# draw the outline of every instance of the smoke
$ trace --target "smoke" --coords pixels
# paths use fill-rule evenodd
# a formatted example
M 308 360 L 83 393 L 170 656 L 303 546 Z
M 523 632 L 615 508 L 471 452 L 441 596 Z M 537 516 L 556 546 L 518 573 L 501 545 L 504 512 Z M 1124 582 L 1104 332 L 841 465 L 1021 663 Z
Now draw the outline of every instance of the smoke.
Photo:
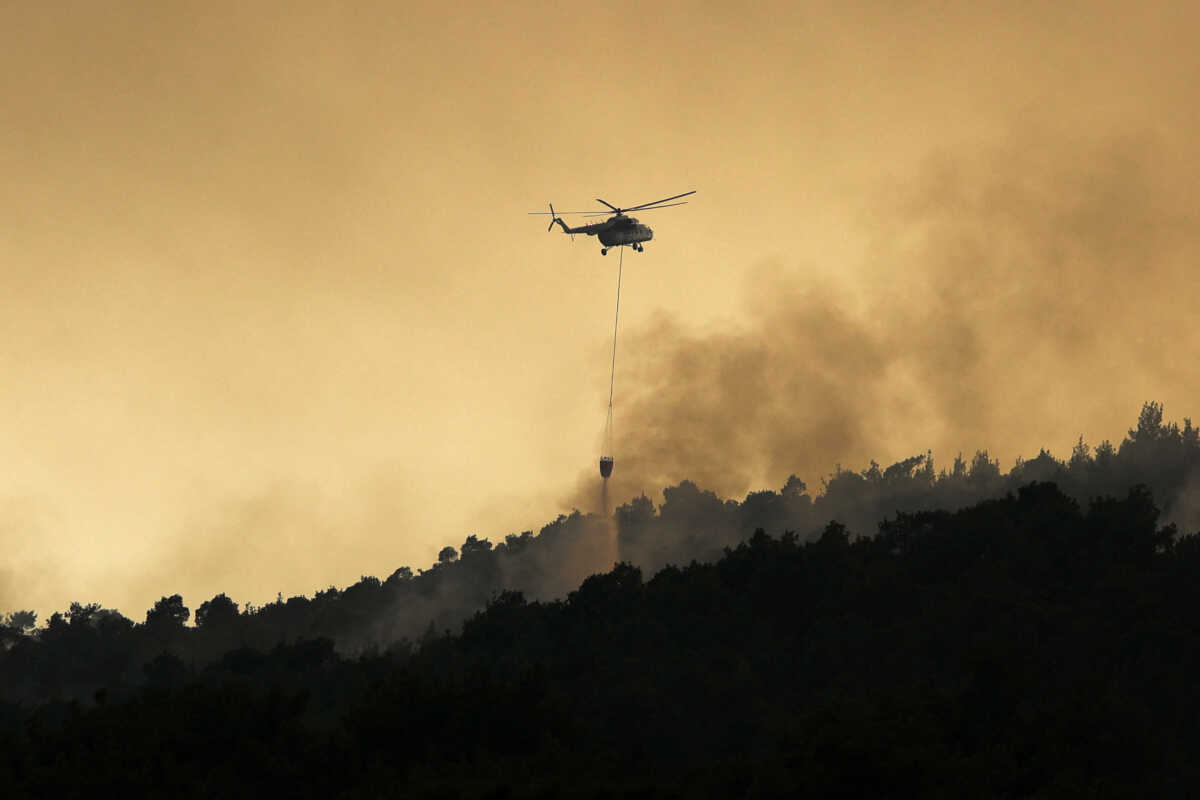
M 348 585 L 367 573 L 385 570 L 384 576 L 401 564 L 397 551 L 402 547 L 404 532 L 401 521 L 411 516 L 411 498 L 399 468 L 380 471 L 368 480 L 352 480 L 339 487 L 292 480 L 278 482 L 259 491 L 230 496 L 218 503 L 205 496 L 190 507 L 181 532 L 163 542 L 165 546 L 143 569 L 128 577 L 126 613 L 134 615 L 161 596 L 179 592 L 193 607 L 223 591 L 236 601 L 261 605 L 282 596 L 309 594 L 329 584 Z
M 1200 471 L 1193 471 L 1187 475 L 1177 493 L 1172 499 L 1173 503 L 1163 516 L 1162 523 L 1167 524 L 1175 524 L 1179 533 L 1184 534 L 1200 533 Z
M 0 498 L 0 617 L 6 613 L 24 609 L 39 609 L 39 615 L 45 616 L 41 610 L 47 607 L 56 583 L 61 579 L 61 557 L 55 560 L 37 548 L 46 541 L 49 522 L 53 516 L 51 509 L 35 498 L 23 497 L 19 498 Z
M 1198 341 L 1191 319 L 1200 214 L 1185 150 L 1154 134 L 1083 138 L 1033 127 L 996 146 L 932 156 L 909 179 L 884 181 L 860 217 L 869 243 L 864 261 L 838 281 L 767 264 L 753 271 L 741 301 L 748 324 L 693 331 L 665 315 L 626 336 L 617 378 L 618 438 L 612 492 L 616 502 L 688 479 L 728 497 L 762 486 L 778 487 L 793 472 L 811 483 L 841 464 L 902 458 L 932 448 L 945 462 L 958 451 L 985 447 L 1009 460 L 1048 447 L 1066 449 L 1081 432 L 1120 434 L 1121 419 L 1148 397 L 1163 398 L 1169 407 L 1186 407 L 1200 385 L 1196 374 L 1177 367 Z M 572 493 L 577 505 L 593 491 L 591 469 Z

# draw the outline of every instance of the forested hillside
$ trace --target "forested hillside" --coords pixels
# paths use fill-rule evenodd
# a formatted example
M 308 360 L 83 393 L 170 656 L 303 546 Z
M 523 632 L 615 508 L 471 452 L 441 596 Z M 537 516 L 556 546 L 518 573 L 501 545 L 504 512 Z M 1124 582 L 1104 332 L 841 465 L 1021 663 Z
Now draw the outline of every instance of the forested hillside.
M 517 591 L 535 601 L 562 598 L 590 574 L 607 571 L 617 560 L 633 564 L 649 576 L 666 566 L 712 561 L 760 528 L 776 537 L 790 531 L 806 542 L 834 519 L 856 536 L 873 535 L 880 521 L 902 511 L 953 510 L 1010 492 L 1033 481 L 1054 482 L 1064 493 L 1084 505 L 1097 496 L 1124 496 L 1133 485 L 1146 485 L 1170 522 L 1186 533 L 1200 529 L 1200 432 L 1186 418 L 1182 426 L 1164 421 L 1162 405 L 1148 402 L 1119 446 L 1104 441 L 1093 449 L 1080 440 L 1066 461 L 1044 452 L 1004 473 L 984 450 L 938 471 L 930 454 L 914 456 L 883 468 L 873 463 L 860 472 L 837 469 L 815 493 L 794 475 L 780 491 L 754 492 L 739 501 L 723 499 L 687 481 L 666 489 L 661 505 L 642 495 L 616 509 L 611 520 L 580 512 L 564 515 L 534 533 L 511 534 L 498 544 L 471 534 L 459 547 L 446 546 L 430 569 L 388 568 L 384 580 L 369 576 L 342 590 L 333 587 L 255 607 L 219 594 L 191 609 L 179 595 L 164 597 L 138 621 L 84 597 L 37 628 L 34 614 L 14 611 L 0 619 L 0 696 L 33 700 L 71 697 L 88 698 L 97 686 L 134 687 L 142 680 L 142 664 L 165 650 L 188 663 L 204 665 L 233 647 L 271 648 L 277 643 L 322 637 L 331 639 L 343 653 L 407 648 L 429 635 L 453 631 L 500 592 Z
M 212 795 L 514 797 L 603 796 L 602 791 L 649 796 L 781 796 L 801 788 L 821 795 L 982 796 L 1180 794 L 1200 778 L 1190 754 L 1198 742 L 1200 562 L 1193 491 L 1200 453 L 1196 427 L 1163 422 L 1161 405 L 1148 403 L 1120 446 L 1079 444 L 1066 462 L 1045 453 L 1004 473 L 983 451 L 937 472 L 929 455 L 859 472 L 835 471 L 815 496 L 795 477 L 783 489 L 726 501 L 687 482 L 666 489 L 661 506 L 642 496 L 618 508 L 611 519 L 577 512 L 498 544 L 471 535 L 427 570 L 396 569 L 388 576 L 251 608 L 218 593 L 191 612 L 179 595 L 164 597 L 138 623 L 97 603 L 75 603 L 40 626 L 32 612 L 9 612 L 0 627 L 0 784 L 34 797 L 106 793 Z
M 144 686 L 115 692 L 101 687 L 90 701 L 0 706 L 0 781 L 11 797 L 107 795 L 354 797 L 782 797 L 805 791 L 816 796 L 1185 796 L 1200 778 L 1194 755 L 1200 717 L 1200 630 L 1194 615 L 1200 604 L 1200 539 L 1162 526 L 1146 489 L 1081 506 L 1051 484 L 1037 483 L 963 510 L 899 514 L 872 537 L 851 538 L 843 526 L 832 522 L 812 541 L 758 532 L 714 562 L 664 568 L 648 580 L 629 563 L 589 578 L 563 601 L 531 602 L 517 593 L 499 594 L 456 635 L 430 636 L 419 648 L 346 657 L 324 638 L 260 649 L 240 647 L 204 663 L 162 653 L 143 666 Z M 93 615 L 44 630 L 45 643 L 95 629 L 90 663 L 102 668 L 105 617 Z M 205 643 L 209 620 L 189 636 Z

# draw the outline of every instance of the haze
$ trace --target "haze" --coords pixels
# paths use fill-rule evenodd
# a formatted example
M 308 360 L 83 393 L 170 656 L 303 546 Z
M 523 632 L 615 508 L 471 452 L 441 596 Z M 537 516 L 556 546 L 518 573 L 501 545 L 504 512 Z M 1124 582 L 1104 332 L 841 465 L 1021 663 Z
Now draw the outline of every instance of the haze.
M 1006 465 L 1045 446 L 1064 456 L 1078 437 L 1119 439 L 1145 399 L 1162 400 L 1170 418 L 1196 413 L 1199 64 L 1194 3 L 905 3 L 347 4 L 343 3 L 7 3 L 0 12 L 0 484 L 0 610 L 100 601 L 138 619 L 157 597 L 180 591 L 192 607 L 219 592 L 254 603 L 434 561 L 438 549 L 473 533 L 496 540 L 593 502 L 607 388 L 616 252 L 602 258 L 595 240 L 549 235 L 532 210 L 643 202 L 697 188 L 692 204 L 643 216 L 656 231 L 644 254 L 626 253 L 617 377 L 615 501 L 686 478 L 729 496 L 780 486 L 793 471 L 813 486 L 838 463 L 853 469 L 930 450 L 943 466 L 960 450 L 987 448 Z

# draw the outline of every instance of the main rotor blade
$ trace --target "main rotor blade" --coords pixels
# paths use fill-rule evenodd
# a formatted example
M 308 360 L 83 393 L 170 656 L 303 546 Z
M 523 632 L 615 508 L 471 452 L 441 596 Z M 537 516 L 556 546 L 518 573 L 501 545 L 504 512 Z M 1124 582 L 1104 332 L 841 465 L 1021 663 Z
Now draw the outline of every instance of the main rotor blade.
M 621 214 L 633 211 L 651 210 L 686 204 L 688 202 L 672 203 L 668 201 L 695 194 L 697 190 L 693 190 L 682 194 L 647 203 L 642 204 L 626 209 L 621 209 L 600 198 L 595 199 L 610 209 L 612 213 Z M 607 216 L 611 212 L 581 211 L 560 211 L 555 213 L 556 216 L 579 214 L 593 216 Z M 550 212 L 542 212 L 527 212 L 528 215 L 550 215 Z
M 677 206 L 688 204 L 688 200 L 683 202 L 673 203 L 669 203 L 661 205 L 654 205 L 639 207 L 636 209 L 629 209 L 629 211 L 637 211 L 656 210 L 662 208 Z
M 641 210 L 650 206 L 656 206 L 660 204 L 696 193 L 697 190 L 691 190 L 691 191 L 678 195 L 651 202 L 644 203 L 624 210 L 627 211 L 632 211 Z
M 668 203 L 661 205 L 655 205 L 637 208 L 638 211 L 657 210 L 663 208 L 678 206 L 688 204 L 688 200 L 676 203 Z M 590 213 L 585 213 L 584 216 L 612 216 L 610 212 L 592 212 Z M 627 211 L 631 211 L 635 209 L 630 209 Z

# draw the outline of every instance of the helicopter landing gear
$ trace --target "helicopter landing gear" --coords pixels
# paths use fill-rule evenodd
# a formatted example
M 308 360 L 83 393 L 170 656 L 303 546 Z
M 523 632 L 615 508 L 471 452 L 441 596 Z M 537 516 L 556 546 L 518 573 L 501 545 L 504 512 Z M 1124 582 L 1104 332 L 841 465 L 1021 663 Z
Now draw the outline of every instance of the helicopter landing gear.
M 636 252 L 644 252 L 644 248 L 639 242 L 638 244 L 634 244 L 634 248 Z
M 607 248 L 602 248 L 601 250 L 601 254 L 602 256 L 607 255 Z

